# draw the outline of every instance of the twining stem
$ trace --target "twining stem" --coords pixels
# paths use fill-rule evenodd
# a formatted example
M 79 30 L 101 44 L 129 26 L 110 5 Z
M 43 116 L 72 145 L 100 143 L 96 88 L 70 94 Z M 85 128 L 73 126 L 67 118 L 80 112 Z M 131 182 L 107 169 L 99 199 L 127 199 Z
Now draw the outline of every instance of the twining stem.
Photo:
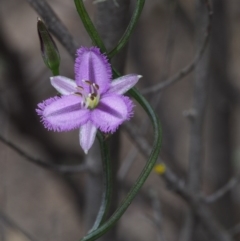
M 133 88 L 128 93 L 141 105 L 148 115 L 153 125 L 154 131 L 154 141 L 152 150 L 147 162 L 143 169 L 138 178 L 129 192 L 126 197 L 118 208 L 108 220 L 99 227 L 85 236 L 81 241 L 91 241 L 95 240 L 101 236 L 114 226 L 124 213 L 131 203 L 145 182 L 151 172 L 153 167 L 155 164 L 159 154 L 160 150 L 162 137 L 162 133 L 160 123 L 154 111 L 146 100 L 137 90 Z M 102 52 L 106 52 L 106 49 L 84 6 L 82 0 L 74 0 L 78 12 L 88 33 L 92 40 L 94 44 L 100 48 Z M 139 8 L 137 12 L 135 11 L 136 16 L 132 19 L 131 24 L 126 33 L 124 38 L 119 43 L 120 47 L 116 49 L 113 53 L 117 53 L 127 42 L 134 27 L 140 15 L 144 2 L 143 0 L 138 0 Z M 95 222 L 94 228 L 101 224 L 104 219 L 106 212 L 106 204 L 105 202 L 110 200 L 105 200 L 102 205 L 98 216 L 101 218 Z M 114 75 L 119 76 L 115 70 Z
M 131 35 L 138 21 L 139 17 L 140 17 L 144 6 L 145 0 L 138 0 L 137 3 L 135 10 L 131 19 L 123 35 L 119 41 L 116 47 L 111 50 L 108 54 L 108 57 L 111 59 L 113 57 L 122 50 L 122 49 L 127 43 L 128 42 Z
M 160 123 L 154 111 L 144 97 L 134 88 L 129 91 L 129 93 L 144 109 L 150 118 L 153 125 L 154 131 L 154 141 L 152 150 L 149 158 L 141 173 L 131 189 L 119 207 L 109 219 L 103 224 L 99 228 L 85 236 L 81 241 L 91 241 L 95 240 L 100 237 L 105 233 L 112 228 L 121 217 L 129 206 L 148 177 L 151 172 L 153 167 L 155 164 L 159 154 L 161 145 L 162 136 L 162 132 Z
M 110 206 L 111 199 L 112 193 L 112 170 L 111 165 L 109 148 L 104 139 L 104 136 L 99 132 L 98 131 L 97 136 L 98 140 L 100 144 L 101 154 L 103 166 L 104 185 L 104 189 L 102 198 L 102 202 L 96 219 L 94 224 L 89 233 L 92 232 L 98 228 L 103 222 L 106 217 L 107 212 Z
M 101 50 L 103 53 L 107 51 L 102 40 L 99 35 L 96 29 L 87 12 L 85 8 L 84 4 L 82 0 L 74 0 L 76 8 L 81 19 L 85 28 L 89 35 L 94 45 L 98 46 Z
M 107 51 L 102 40 L 101 39 L 97 31 L 88 14 L 86 10 L 82 0 L 74 0 L 76 7 L 77 10 L 86 30 L 88 33 L 90 37 L 93 42 L 93 44 L 99 47 L 103 53 Z M 108 54 L 109 59 L 110 59 L 120 52 L 122 48 L 126 45 L 137 23 L 142 12 L 144 6 L 145 0 L 138 0 L 137 3 L 135 10 L 126 30 L 121 38 L 118 43 L 116 47 L 111 50 Z

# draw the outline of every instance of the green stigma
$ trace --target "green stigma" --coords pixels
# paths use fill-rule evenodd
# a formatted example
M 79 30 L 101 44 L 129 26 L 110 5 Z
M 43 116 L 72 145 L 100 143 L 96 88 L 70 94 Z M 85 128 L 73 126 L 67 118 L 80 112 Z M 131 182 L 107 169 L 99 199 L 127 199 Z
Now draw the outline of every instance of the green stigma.
M 99 96 L 94 94 L 88 94 L 90 95 L 86 98 L 85 102 L 86 106 L 88 109 L 92 109 L 96 108 L 99 102 Z

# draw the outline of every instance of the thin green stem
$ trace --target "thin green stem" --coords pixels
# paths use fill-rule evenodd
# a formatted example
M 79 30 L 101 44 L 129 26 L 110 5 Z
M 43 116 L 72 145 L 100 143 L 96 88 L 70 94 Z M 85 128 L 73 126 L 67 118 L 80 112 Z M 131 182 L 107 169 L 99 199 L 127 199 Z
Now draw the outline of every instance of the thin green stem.
M 82 0 L 74 0 L 76 8 L 81 19 L 83 23 L 85 28 L 89 35 L 94 45 L 98 46 L 101 50 L 103 53 L 107 52 L 107 51 L 102 40 L 101 39 L 97 31 L 88 14 L 85 8 L 84 4 Z
M 119 207 L 109 219 L 104 224 L 94 231 L 85 236 L 81 241 L 91 241 L 95 240 L 101 236 L 114 226 L 124 213 L 131 203 L 144 183 L 151 172 L 152 169 L 155 164 L 159 154 L 161 145 L 162 136 L 162 132 L 160 123 L 154 111 L 146 100 L 137 90 L 133 88 L 129 92 L 130 95 L 137 100 L 139 104 L 143 107 L 146 112 L 151 120 L 154 128 L 154 141 L 152 151 L 148 160 L 144 168 L 128 194 Z
M 140 17 L 144 6 L 145 0 L 138 0 L 137 3 L 137 5 L 128 26 L 123 35 L 119 41 L 116 47 L 109 52 L 108 55 L 108 56 L 110 59 L 122 50 L 122 49 L 127 43 L 128 42 L 131 35 L 138 21 L 139 17 Z
M 94 231 L 95 230 L 102 224 L 105 219 L 107 213 L 110 206 L 111 199 L 112 193 L 112 171 L 110 157 L 109 149 L 103 136 L 99 131 L 97 135 L 98 140 L 100 144 L 101 154 L 103 165 L 104 186 L 102 198 L 102 201 L 97 217 L 93 226 L 89 233 Z
M 101 236 L 114 226 L 124 213 L 145 182 L 151 172 L 152 169 L 155 164 L 159 154 L 161 145 L 162 135 L 161 126 L 159 121 L 155 113 L 149 104 L 143 96 L 135 89 L 131 89 L 129 92 L 130 95 L 138 101 L 138 102 L 144 109 L 148 115 L 152 122 L 154 130 L 154 141 L 152 150 L 149 158 L 144 168 L 136 181 L 124 200 L 119 207 L 108 220 L 99 227 L 85 236 L 81 241 L 91 241 L 95 240 Z M 93 24 L 87 13 L 82 1 L 83 0 L 74 0 L 76 5 L 77 10 L 82 20 L 84 25 L 92 40 L 94 44 L 101 48 L 102 53 L 107 51 Z M 117 53 L 126 43 L 129 38 L 132 31 L 140 15 L 144 2 L 143 0 L 137 0 L 140 7 L 138 11 L 135 11 L 135 17 L 133 18 L 128 30 L 121 41 L 119 47 L 112 53 Z M 115 70 L 113 75 L 120 76 Z M 98 225 L 102 222 L 103 218 L 101 218 L 101 222 L 97 221 Z M 103 210 L 106 210 L 106 208 L 103 207 Z M 106 216 L 101 214 L 102 216 Z

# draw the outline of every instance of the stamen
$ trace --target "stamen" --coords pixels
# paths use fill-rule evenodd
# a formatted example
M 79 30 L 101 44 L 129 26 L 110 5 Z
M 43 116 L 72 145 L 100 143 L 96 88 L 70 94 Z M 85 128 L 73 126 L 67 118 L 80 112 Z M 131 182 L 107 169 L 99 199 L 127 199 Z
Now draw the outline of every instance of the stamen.
M 99 90 L 99 85 L 98 85 L 95 83 L 91 84 L 93 85 L 93 88 L 94 86 L 96 90 Z
M 81 91 L 83 90 L 83 87 L 82 86 L 78 86 L 75 88 Z
M 100 97 L 99 91 L 99 86 L 95 83 L 93 83 L 89 80 L 81 80 L 88 85 L 89 85 L 89 93 L 86 93 L 83 87 L 81 86 L 80 85 L 77 89 L 81 92 L 79 93 L 78 94 L 83 97 L 82 101 L 82 105 L 84 108 L 93 109 L 98 105 Z
M 92 85 L 92 82 L 88 80 L 84 80 L 82 81 L 89 85 Z
M 92 84 L 91 83 L 90 88 L 91 93 L 94 93 L 94 88 Z
M 75 92 L 74 94 L 78 96 L 84 97 L 83 96 L 83 94 L 79 92 Z

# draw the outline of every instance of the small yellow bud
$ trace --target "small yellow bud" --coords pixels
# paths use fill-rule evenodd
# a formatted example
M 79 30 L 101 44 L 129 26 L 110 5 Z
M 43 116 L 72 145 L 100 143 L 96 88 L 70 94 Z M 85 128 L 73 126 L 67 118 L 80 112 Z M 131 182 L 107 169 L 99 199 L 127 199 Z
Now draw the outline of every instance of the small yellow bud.
M 153 169 L 157 174 L 162 175 L 166 172 L 166 167 L 164 163 L 160 163 L 162 164 L 156 164 Z

